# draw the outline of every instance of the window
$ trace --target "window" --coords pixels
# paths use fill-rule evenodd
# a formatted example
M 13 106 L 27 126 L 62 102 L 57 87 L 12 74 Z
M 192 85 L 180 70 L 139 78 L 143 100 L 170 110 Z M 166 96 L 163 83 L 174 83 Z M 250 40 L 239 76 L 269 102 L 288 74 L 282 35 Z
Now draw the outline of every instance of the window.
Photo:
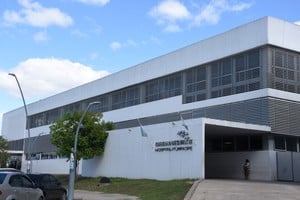
M 254 68 L 259 67 L 259 50 L 255 50 L 253 51 L 248 53 L 248 68 Z
M 121 90 L 112 94 L 112 108 L 113 110 L 135 105 L 139 104 L 140 96 L 139 87 L 129 87 L 131 88 Z
M 206 99 L 206 91 L 207 87 L 206 82 L 206 73 L 207 73 L 205 65 L 200 67 L 198 67 L 188 70 L 186 73 L 186 90 L 185 103 L 188 103 L 196 101 L 200 101 Z
M 243 85 L 239 85 L 241 86 L 236 86 L 235 93 L 241 93 L 245 92 L 245 87 L 247 86 Z
M 282 52 L 278 51 L 276 51 L 275 54 L 275 66 L 283 67 L 284 57 Z
M 243 71 L 245 70 L 245 59 L 244 55 L 239 55 L 235 57 L 235 64 L 236 72 Z
M 258 135 L 256 136 L 250 136 L 250 150 L 262 150 L 263 147 L 262 136 Z
M 180 95 L 182 91 L 181 88 L 181 73 L 177 74 L 158 79 L 156 79 L 147 83 L 146 82 L 145 93 L 145 101 L 148 102 L 170 97 Z
M 273 88 L 280 90 L 296 93 L 299 92 L 296 88 L 300 86 L 299 83 L 300 78 L 299 75 L 299 67 L 297 67 L 297 65 L 299 61 L 299 57 L 293 52 L 286 50 L 277 48 L 273 48 L 271 52 L 272 52 L 272 56 L 273 58 L 272 62 L 273 66 L 272 67 L 272 84 Z
M 248 91 L 252 91 L 257 90 L 260 88 L 260 83 L 259 82 L 255 82 L 253 83 L 249 83 L 248 86 Z
M 7 175 L 8 174 L 0 173 L 0 184 L 2 184 Z
M 286 140 L 286 150 L 288 151 L 297 152 L 297 138 L 289 137 L 287 137 Z
M 232 137 L 227 137 L 223 138 L 223 151 L 234 151 L 234 138 Z
M 248 136 L 237 136 L 236 139 L 236 150 L 239 151 L 247 151 L 249 148 L 248 140 Z
M 285 138 L 281 136 L 276 136 L 274 137 L 275 145 L 275 149 L 280 150 L 285 150 L 286 149 L 285 144 Z

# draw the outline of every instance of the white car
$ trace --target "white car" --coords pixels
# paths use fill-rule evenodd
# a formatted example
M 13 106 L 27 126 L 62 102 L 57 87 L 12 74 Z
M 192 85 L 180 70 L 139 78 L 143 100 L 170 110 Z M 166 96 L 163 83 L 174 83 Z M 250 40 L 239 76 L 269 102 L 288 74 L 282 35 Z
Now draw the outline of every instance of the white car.
M 16 171 L 12 171 L 0 170 L 0 200 L 44 200 L 44 196 L 42 190 L 38 188 L 37 187 L 30 178 L 23 173 L 21 172 Z

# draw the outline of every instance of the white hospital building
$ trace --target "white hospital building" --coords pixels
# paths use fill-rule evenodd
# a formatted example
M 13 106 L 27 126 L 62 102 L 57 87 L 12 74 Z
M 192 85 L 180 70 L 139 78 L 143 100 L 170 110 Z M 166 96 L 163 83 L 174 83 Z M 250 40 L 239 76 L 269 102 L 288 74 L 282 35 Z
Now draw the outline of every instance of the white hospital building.
M 56 155 L 56 147 L 50 143 L 49 126 L 68 112 L 85 110 L 88 104 L 99 100 L 101 104 L 93 106 L 90 110 L 94 112 L 102 112 L 105 121 L 114 121 L 115 129 L 110 131 L 103 156 L 80 162 L 79 173 L 84 176 L 93 177 L 102 176 L 113 177 L 144 178 L 164 180 L 190 178 L 228 178 L 239 179 L 243 178 L 243 162 L 249 158 L 251 165 L 250 180 L 277 180 L 300 181 L 300 26 L 270 17 L 259 19 L 161 56 L 144 62 L 121 71 L 28 105 L 29 125 L 31 136 L 32 171 L 59 174 L 69 174 L 69 164 L 66 159 Z M 9 140 L 9 145 L 12 159 L 22 159 L 22 169 L 26 170 L 26 157 L 28 142 L 24 106 L 3 114 L 2 135 Z M 140 123 L 147 135 L 142 137 Z

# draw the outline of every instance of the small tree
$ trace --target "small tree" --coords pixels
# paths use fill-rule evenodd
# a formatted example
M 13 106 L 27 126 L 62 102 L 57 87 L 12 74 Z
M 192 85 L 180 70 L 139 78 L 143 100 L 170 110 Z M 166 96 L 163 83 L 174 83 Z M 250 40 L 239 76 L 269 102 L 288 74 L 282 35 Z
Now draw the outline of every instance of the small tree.
M 76 158 L 78 162 L 81 159 L 90 159 L 95 156 L 103 154 L 108 133 L 107 131 L 112 130 L 114 126 L 112 122 L 106 122 L 102 120 L 102 113 L 95 113 L 87 112 L 83 120 L 79 131 L 77 145 L 77 151 Z M 50 142 L 58 148 L 58 152 L 57 153 L 70 158 L 71 151 L 74 145 L 75 136 L 76 130 L 78 126 L 79 121 L 83 113 L 81 112 L 76 112 L 72 113 L 66 113 L 62 119 L 53 124 L 50 128 L 50 133 L 51 135 Z
M 7 153 L 8 147 L 8 143 L 6 139 L 4 139 L 1 135 L 0 137 L 0 167 L 3 168 L 1 167 L 6 167 L 6 164 L 9 157 L 9 154 Z

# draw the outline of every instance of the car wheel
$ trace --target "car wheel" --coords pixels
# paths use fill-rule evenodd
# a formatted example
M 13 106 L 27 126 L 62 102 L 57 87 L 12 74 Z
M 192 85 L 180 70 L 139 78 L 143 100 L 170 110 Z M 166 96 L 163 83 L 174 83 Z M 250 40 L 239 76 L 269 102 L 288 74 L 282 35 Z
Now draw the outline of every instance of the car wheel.
M 44 200 L 44 198 L 43 197 L 39 197 L 39 200 Z

